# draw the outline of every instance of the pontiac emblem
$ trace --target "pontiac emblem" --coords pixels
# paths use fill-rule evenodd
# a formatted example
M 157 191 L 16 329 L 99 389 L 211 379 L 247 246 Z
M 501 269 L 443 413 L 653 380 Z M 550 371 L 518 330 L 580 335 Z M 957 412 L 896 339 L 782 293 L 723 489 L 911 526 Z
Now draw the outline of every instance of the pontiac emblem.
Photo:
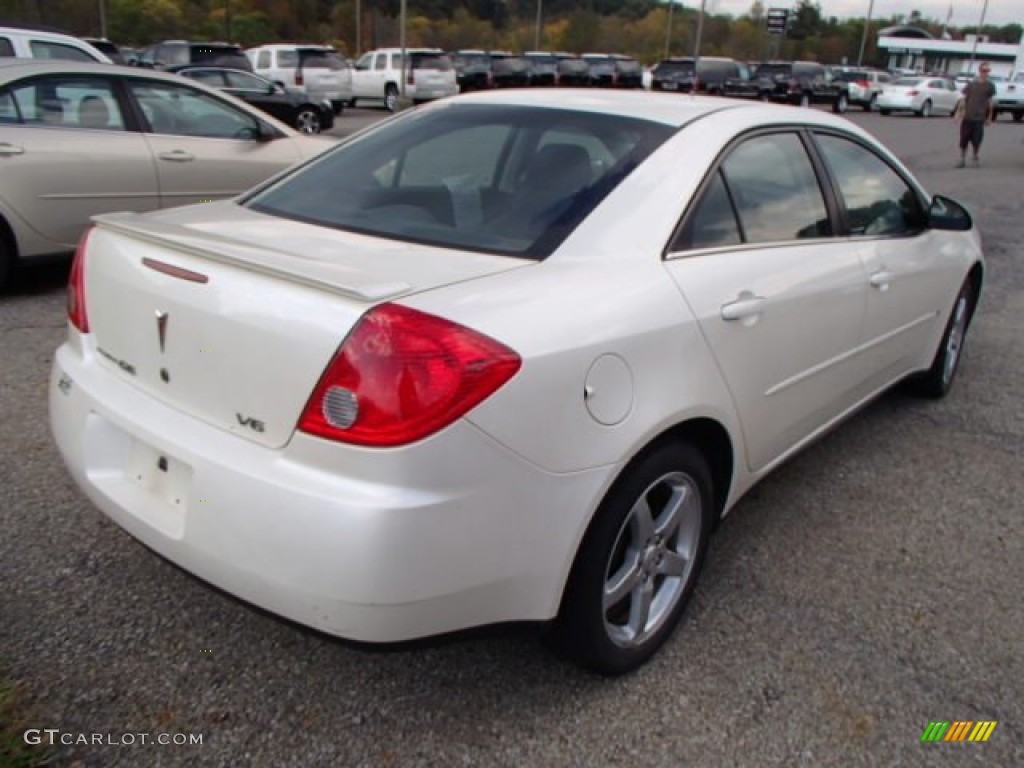
M 165 351 L 166 332 L 168 319 L 168 314 L 160 310 L 155 311 L 159 342 L 161 353 Z

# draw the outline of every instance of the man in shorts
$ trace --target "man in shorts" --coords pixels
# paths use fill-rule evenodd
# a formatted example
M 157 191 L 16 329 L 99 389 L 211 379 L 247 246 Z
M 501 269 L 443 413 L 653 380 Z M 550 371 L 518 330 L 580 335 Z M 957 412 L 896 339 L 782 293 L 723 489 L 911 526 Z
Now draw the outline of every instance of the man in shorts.
M 986 62 L 980 64 L 978 77 L 966 86 L 952 117 L 961 119 L 959 146 L 961 155 L 956 167 L 961 168 L 965 166 L 968 144 L 973 148 L 972 163 L 976 168 L 979 164 L 979 149 L 983 139 L 985 126 L 991 124 L 993 117 L 993 100 L 996 90 L 988 78 L 991 66 Z

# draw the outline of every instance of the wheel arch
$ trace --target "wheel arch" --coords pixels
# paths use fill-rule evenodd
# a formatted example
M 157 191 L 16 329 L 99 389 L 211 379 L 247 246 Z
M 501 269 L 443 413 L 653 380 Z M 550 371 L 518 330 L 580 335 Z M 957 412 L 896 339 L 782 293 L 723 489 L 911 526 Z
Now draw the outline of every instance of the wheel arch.
M 984 277 L 984 266 L 980 261 L 976 261 L 968 272 L 966 279 L 969 281 L 972 293 L 972 299 L 968 321 L 969 325 L 976 310 L 980 296 Z
M 0 239 L 10 250 L 10 256 L 15 261 L 18 257 L 18 248 L 17 239 L 14 232 L 2 210 L 0 210 Z

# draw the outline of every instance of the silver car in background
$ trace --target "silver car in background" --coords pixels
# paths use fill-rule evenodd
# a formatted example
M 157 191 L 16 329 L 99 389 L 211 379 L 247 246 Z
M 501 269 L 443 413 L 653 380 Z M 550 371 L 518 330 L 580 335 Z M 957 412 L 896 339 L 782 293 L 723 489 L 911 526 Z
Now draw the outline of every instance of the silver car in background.
M 0 62 L 0 287 L 20 260 L 72 251 L 92 215 L 120 211 L 144 211 L 232 197 L 329 145 L 328 141 L 304 136 L 245 103 L 219 91 L 174 75 L 107 64 L 11 59 Z

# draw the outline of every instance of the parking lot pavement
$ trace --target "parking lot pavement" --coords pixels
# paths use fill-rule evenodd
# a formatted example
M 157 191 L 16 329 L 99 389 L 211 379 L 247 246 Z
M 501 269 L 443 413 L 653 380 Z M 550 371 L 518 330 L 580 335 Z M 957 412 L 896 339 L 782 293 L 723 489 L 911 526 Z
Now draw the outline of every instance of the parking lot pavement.
M 1024 125 L 1002 121 L 989 129 L 980 169 L 954 170 L 955 122 L 852 114 L 904 158 L 930 189 L 960 199 L 975 212 L 989 259 L 985 293 L 968 342 L 958 384 L 944 402 L 921 402 L 896 393 L 885 396 L 753 490 L 719 529 L 702 583 L 678 632 L 652 664 L 624 679 L 599 679 L 556 661 L 529 634 L 507 633 L 385 653 L 356 648 L 276 619 L 213 590 L 156 557 L 103 517 L 71 484 L 50 441 L 46 410 L 46 379 L 53 352 L 64 335 L 63 268 L 32 269 L 13 295 L 0 298 L 0 580 L 0 653 L 25 685 L 35 728 L 59 729 L 72 741 L 99 733 L 105 743 L 59 747 L 58 763 L 87 766 L 651 766 L 1024 765 L 1023 653 L 1024 460 Z M 932 720 L 998 721 L 987 744 L 921 743 L 922 731 Z M 201 735 L 201 746 L 140 744 L 140 733 Z

